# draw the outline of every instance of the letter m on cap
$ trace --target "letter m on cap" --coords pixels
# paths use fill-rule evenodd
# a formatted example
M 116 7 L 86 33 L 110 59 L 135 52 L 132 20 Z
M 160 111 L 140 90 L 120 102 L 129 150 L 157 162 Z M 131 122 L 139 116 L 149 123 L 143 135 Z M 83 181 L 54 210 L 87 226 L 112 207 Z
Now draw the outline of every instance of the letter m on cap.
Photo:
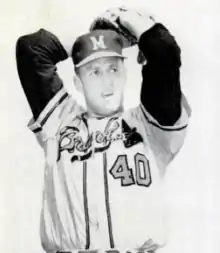
M 105 49 L 107 48 L 104 42 L 104 36 L 102 35 L 100 35 L 97 41 L 97 38 L 93 36 L 91 37 L 90 38 L 93 44 L 93 49 L 94 51 L 100 49 Z

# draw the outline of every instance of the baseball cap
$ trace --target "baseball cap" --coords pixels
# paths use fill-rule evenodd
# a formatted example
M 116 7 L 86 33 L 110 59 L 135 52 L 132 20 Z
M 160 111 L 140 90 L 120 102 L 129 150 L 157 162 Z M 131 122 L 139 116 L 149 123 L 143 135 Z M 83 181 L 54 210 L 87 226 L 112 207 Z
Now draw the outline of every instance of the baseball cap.
M 79 67 L 96 59 L 104 57 L 109 57 L 113 56 L 123 58 L 127 58 L 122 55 L 123 43 L 122 39 L 119 34 L 112 30 L 95 30 L 91 32 L 78 37 L 75 42 L 72 48 L 72 57 L 75 67 Z

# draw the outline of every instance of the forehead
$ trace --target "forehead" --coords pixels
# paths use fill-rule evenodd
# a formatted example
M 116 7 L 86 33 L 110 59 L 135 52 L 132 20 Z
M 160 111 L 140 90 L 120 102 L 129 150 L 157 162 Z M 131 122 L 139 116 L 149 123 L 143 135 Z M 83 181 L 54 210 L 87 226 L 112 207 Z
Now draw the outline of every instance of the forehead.
M 118 57 L 101 57 L 103 58 L 96 59 L 90 62 L 83 66 L 86 70 L 90 70 L 94 68 L 102 67 L 104 64 L 104 66 L 115 65 L 120 65 L 118 64 L 122 63 L 122 58 Z

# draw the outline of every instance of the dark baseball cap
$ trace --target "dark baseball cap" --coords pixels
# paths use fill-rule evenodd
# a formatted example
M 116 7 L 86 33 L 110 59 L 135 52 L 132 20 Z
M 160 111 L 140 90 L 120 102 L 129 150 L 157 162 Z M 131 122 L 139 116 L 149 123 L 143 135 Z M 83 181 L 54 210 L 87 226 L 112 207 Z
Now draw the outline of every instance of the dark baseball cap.
M 73 46 L 72 51 L 72 57 L 75 67 L 79 67 L 96 59 L 104 57 L 111 57 L 116 56 L 114 57 L 127 58 L 122 55 L 123 43 L 121 36 L 119 34 L 112 30 L 95 30 L 91 32 L 81 36 L 77 38 Z

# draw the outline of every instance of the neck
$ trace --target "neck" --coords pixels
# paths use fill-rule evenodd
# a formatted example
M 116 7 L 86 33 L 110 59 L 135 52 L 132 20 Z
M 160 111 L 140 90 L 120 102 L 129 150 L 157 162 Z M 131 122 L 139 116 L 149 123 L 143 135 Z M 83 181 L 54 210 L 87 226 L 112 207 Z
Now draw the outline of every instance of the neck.
M 100 114 L 92 111 L 91 110 L 87 110 L 87 111 L 86 115 L 91 118 L 106 118 L 115 116 L 119 116 L 124 110 L 124 108 L 122 105 L 118 110 L 109 114 L 105 114 L 104 116 L 104 114 Z

